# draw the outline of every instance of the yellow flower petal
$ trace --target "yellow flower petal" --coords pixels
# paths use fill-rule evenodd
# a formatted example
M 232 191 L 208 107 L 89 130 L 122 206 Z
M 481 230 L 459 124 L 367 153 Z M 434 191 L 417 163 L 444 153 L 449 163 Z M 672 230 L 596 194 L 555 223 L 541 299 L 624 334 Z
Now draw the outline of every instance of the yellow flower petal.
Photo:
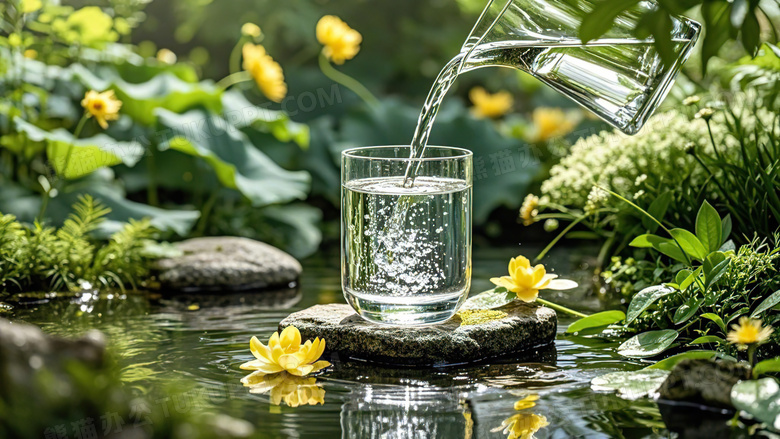
M 289 326 L 284 329 L 280 335 L 280 344 L 282 348 L 287 352 L 294 350 L 298 350 L 300 346 L 301 342 L 301 335 L 299 331 L 295 326 Z
M 500 287 L 503 287 L 510 291 L 514 291 L 517 287 L 512 278 L 508 276 L 504 276 L 499 278 L 491 278 L 490 281 L 494 284 Z
M 519 299 L 523 301 L 528 303 L 532 302 L 536 300 L 538 296 L 538 289 L 530 288 L 518 288 L 517 291 L 514 291 Z
M 316 372 L 332 365 L 327 361 L 321 360 L 323 361 L 318 361 L 312 364 L 313 369 L 312 369 L 310 373 L 312 372 Z
M 250 341 L 250 350 L 255 357 L 260 360 L 264 360 L 266 362 L 272 362 L 271 350 L 261 342 L 257 338 L 253 336 Z

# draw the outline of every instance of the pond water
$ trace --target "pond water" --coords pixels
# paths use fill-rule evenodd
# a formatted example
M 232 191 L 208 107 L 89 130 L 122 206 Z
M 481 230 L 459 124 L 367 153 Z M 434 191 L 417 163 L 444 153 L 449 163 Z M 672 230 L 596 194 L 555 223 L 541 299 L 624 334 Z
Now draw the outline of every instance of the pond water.
M 518 413 L 544 415 L 549 425 L 536 432 L 536 438 L 599 437 L 639 438 L 664 437 L 700 437 L 696 431 L 712 439 L 719 436 L 709 427 L 725 425 L 721 419 L 708 425 L 699 415 L 681 418 L 679 408 L 660 406 L 650 400 L 627 401 L 611 393 L 591 391 L 590 379 L 608 372 L 642 368 L 641 362 L 627 360 L 614 353 L 614 344 L 604 339 L 567 336 L 564 332 L 573 319 L 559 313 L 559 334 L 554 346 L 479 365 L 429 369 L 394 368 L 332 359 L 334 364 L 316 377 L 315 399 L 321 397 L 325 404 L 292 406 L 273 404 L 269 394 L 285 394 L 296 383 L 277 383 L 277 388 L 265 394 L 252 393 L 238 381 L 249 372 L 238 369 L 240 364 L 253 358 L 247 344 L 253 334 L 265 342 L 276 329 L 278 322 L 292 312 L 320 303 L 342 302 L 337 255 L 331 254 L 304 261 L 304 272 L 298 290 L 275 293 L 183 296 L 168 299 L 155 295 L 102 295 L 82 294 L 76 297 L 46 300 L 23 299 L 10 318 L 35 323 L 51 334 L 76 335 L 94 327 L 108 335 L 111 351 L 120 363 L 122 380 L 135 392 L 142 394 L 184 383 L 186 391 L 169 393 L 169 399 L 152 402 L 179 411 L 202 409 L 226 414 L 249 421 L 270 438 L 502 438 L 501 422 Z M 505 273 L 508 259 L 516 254 L 516 249 L 475 250 L 473 293 L 491 288 L 487 278 Z M 544 261 L 550 270 L 588 285 L 587 257 L 580 252 L 560 248 Z M 572 292 L 542 292 L 544 298 L 583 311 L 599 310 L 601 304 L 585 285 Z M 540 395 L 535 407 L 517 413 L 513 403 L 529 394 Z M 534 255 L 538 249 L 523 249 L 525 254 Z

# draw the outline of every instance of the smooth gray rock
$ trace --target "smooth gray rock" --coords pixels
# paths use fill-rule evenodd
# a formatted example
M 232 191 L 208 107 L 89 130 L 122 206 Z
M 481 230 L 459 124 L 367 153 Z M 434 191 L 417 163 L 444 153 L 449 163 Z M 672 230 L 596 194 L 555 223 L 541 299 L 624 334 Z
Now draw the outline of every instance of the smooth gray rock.
M 472 325 L 461 326 L 461 320 L 457 315 L 445 323 L 434 326 L 420 327 L 400 327 L 372 324 L 359 317 L 348 304 L 317 305 L 290 315 L 279 324 L 279 330 L 292 325 L 299 329 L 304 339 L 325 338 L 327 351 L 351 358 L 390 364 L 425 365 L 461 364 L 523 351 L 552 343 L 556 335 L 557 317 L 554 311 L 549 308 L 517 302 L 500 309 L 509 315 L 503 319 Z
M 270 245 L 246 238 L 234 237 L 206 237 L 186 240 L 176 244 L 179 249 L 183 251 L 183 255 L 158 261 L 155 268 L 158 272 L 158 278 L 163 290 L 188 292 L 205 291 L 241 291 L 279 286 L 286 286 L 297 280 L 302 270 L 300 263 L 290 255 Z
M 733 408 L 730 398 L 731 389 L 738 380 L 750 379 L 750 370 L 747 366 L 732 362 L 698 359 L 687 359 L 677 363 L 659 389 L 659 398 L 664 400 L 683 401 L 723 408 Z

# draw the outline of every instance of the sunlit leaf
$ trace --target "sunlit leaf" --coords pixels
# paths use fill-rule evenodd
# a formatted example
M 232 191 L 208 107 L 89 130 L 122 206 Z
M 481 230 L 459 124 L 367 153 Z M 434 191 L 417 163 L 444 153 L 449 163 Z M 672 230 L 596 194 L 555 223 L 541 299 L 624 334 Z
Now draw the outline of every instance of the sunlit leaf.
M 780 429 L 780 386 L 775 378 L 764 378 L 759 380 L 754 380 L 740 381 L 733 386 L 730 394 L 732 403 L 736 408 L 745 412 L 775 429 Z
M 664 330 L 648 331 L 637 335 L 622 343 L 618 348 L 618 353 L 623 356 L 631 358 L 642 358 L 651 357 L 660 354 L 671 346 L 679 335 L 675 330 L 669 329 Z
M 483 292 L 467 299 L 461 309 L 466 310 L 489 309 L 499 308 L 514 301 L 517 297 L 515 293 L 507 291 L 505 287 L 496 287 L 496 288 L 489 290 Z
M 580 319 L 571 324 L 567 329 L 566 333 L 575 333 L 586 329 L 602 327 L 619 322 L 625 319 L 625 313 L 617 310 L 611 311 L 603 311 Z
M 161 149 L 170 148 L 203 159 L 214 169 L 220 182 L 226 187 L 237 190 L 247 197 L 257 207 L 305 198 L 309 188 L 310 176 L 304 171 L 295 172 L 284 170 L 251 144 L 245 134 L 235 129 L 223 119 L 203 110 L 193 110 L 180 115 L 159 108 L 158 113 L 160 126 L 168 130 L 169 135 L 160 145 Z
M 650 394 L 655 393 L 667 377 L 669 372 L 665 370 L 653 369 L 642 369 L 635 371 L 609 373 L 595 378 L 591 382 L 591 388 L 596 391 L 610 390 L 617 391 L 621 397 L 632 400 L 648 396 Z
M 648 308 L 659 299 L 677 291 L 673 288 L 662 285 L 656 285 L 644 289 L 635 295 L 630 304 L 628 309 L 626 321 L 627 325 L 631 323 Z
M 647 369 L 657 369 L 670 371 L 676 364 L 683 360 L 690 359 L 710 359 L 718 355 L 718 352 L 706 350 L 692 350 L 686 352 L 680 353 L 664 359 L 652 365 L 647 367 Z

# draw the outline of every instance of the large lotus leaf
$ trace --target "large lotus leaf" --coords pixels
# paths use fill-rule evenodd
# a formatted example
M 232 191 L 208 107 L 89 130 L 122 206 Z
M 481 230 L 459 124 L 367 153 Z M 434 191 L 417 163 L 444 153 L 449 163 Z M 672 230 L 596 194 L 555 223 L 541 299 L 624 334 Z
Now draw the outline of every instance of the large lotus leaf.
M 72 206 L 78 199 L 79 195 L 90 194 L 111 209 L 106 221 L 102 223 L 96 232 L 98 236 L 105 237 L 118 230 L 130 219 L 150 218 L 151 224 L 160 231 L 186 236 L 192 228 L 201 214 L 196 211 L 162 209 L 124 199 L 124 193 L 115 183 L 113 173 L 110 169 L 104 168 L 86 177 L 69 184 L 62 193 L 50 200 L 45 214 L 47 223 L 60 226 L 72 211 Z M 17 186 L 4 187 L 0 193 L 0 212 L 14 214 L 22 221 L 32 223 L 40 211 L 41 199 L 39 194 Z
M 63 129 L 59 129 L 52 131 L 46 131 L 19 118 L 14 119 L 17 130 L 24 133 L 30 140 L 38 142 L 45 142 L 48 159 L 54 167 L 57 174 L 69 179 L 75 179 L 91 173 L 102 167 L 116 165 L 122 163 L 132 166 L 143 156 L 145 149 L 136 141 L 122 142 L 103 134 L 99 134 L 89 138 L 77 139 L 69 132 Z
M 158 107 L 179 113 L 195 107 L 201 106 L 218 113 L 222 111 L 221 91 L 209 82 L 202 82 L 194 83 L 183 80 L 172 73 L 165 72 L 154 76 L 149 80 L 141 83 L 132 83 L 124 80 L 117 74 L 109 74 L 105 73 L 98 76 L 81 65 L 72 65 L 70 70 L 74 78 L 78 79 L 86 88 L 100 91 L 108 89 L 114 90 L 118 99 L 122 101 L 121 113 L 128 115 L 138 122 L 147 125 L 153 125 L 156 120 L 154 112 Z
M 226 187 L 238 190 L 257 206 L 288 202 L 306 197 L 310 183 L 310 176 L 304 171 L 293 172 L 283 169 L 251 144 L 246 135 L 228 124 L 226 120 L 200 109 L 178 114 L 162 109 L 157 109 L 157 115 L 163 138 L 160 143 L 160 149 L 169 148 L 204 159 L 215 171 L 221 183 Z
M 262 211 L 264 224 L 273 236 L 263 237 L 265 241 L 275 244 L 290 253 L 297 258 L 303 258 L 312 254 L 318 249 L 322 236 L 319 224 L 322 218 L 322 213 L 320 209 L 300 203 L 287 205 L 265 207 Z
M 271 109 L 253 104 L 240 92 L 232 90 L 223 93 L 222 98 L 223 111 L 222 116 L 234 127 L 248 131 L 256 130 L 262 133 L 269 133 L 282 142 L 294 142 L 303 149 L 308 147 L 310 138 L 308 125 L 293 122 L 285 112 Z
M 491 121 L 475 118 L 457 101 L 444 105 L 434 124 L 429 144 L 462 147 L 474 152 L 474 195 L 473 208 L 474 220 L 477 224 L 484 222 L 492 211 L 501 205 L 513 208 L 519 207 L 531 183 L 539 173 L 541 168 L 539 162 L 528 145 L 518 140 L 505 137 L 500 134 Z M 340 142 L 333 145 L 334 153 L 339 153 L 348 147 L 379 145 L 408 145 L 413 134 L 419 113 L 419 107 L 407 105 L 393 99 L 387 99 L 374 109 L 364 107 L 348 115 L 342 122 Z

